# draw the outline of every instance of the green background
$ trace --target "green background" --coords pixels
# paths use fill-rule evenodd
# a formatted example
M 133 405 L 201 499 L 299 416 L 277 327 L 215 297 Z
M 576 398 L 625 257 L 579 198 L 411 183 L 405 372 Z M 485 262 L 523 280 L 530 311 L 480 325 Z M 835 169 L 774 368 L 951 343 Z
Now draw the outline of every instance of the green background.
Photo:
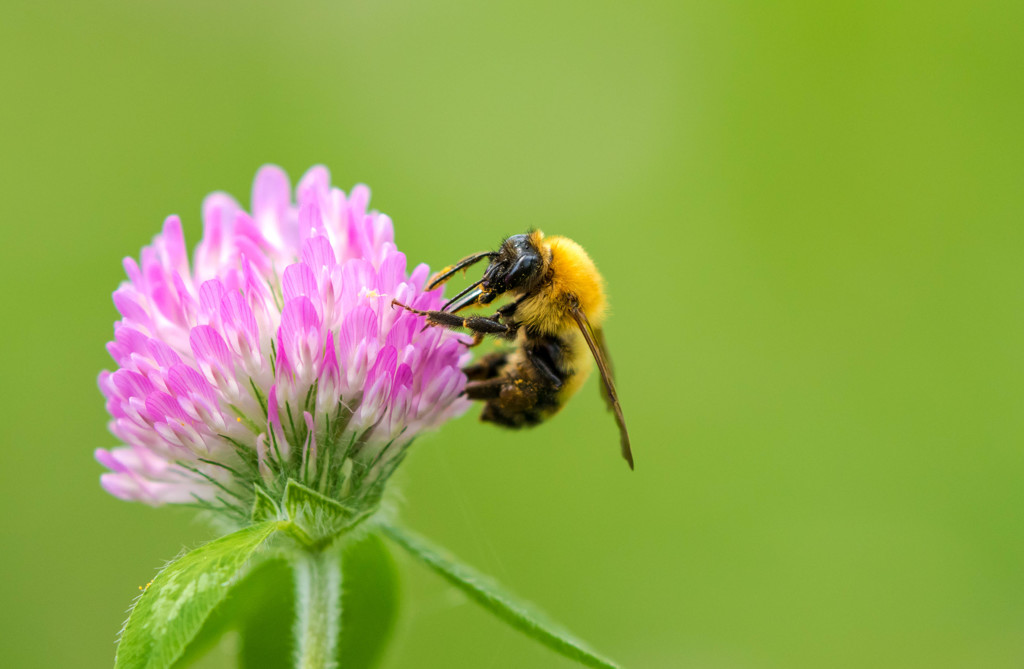
M 218 2 L 192 1 L 6 3 L 0 23 L 0 207 L 3 300 L 0 603 L 0 663 L 8 667 L 107 667 L 127 604 L 163 561 L 211 536 L 189 513 L 120 502 L 101 491 L 92 450 L 113 444 L 94 377 L 111 363 L 104 349 L 116 316 L 109 295 L 122 278 L 121 257 L 138 254 L 170 212 L 182 214 L 190 247 L 198 240 L 200 202 L 213 189 L 247 200 L 253 174 L 266 161 L 282 165 L 295 179 L 314 162 L 329 165 L 336 185 L 371 184 L 375 207 L 393 216 L 401 250 L 436 267 L 532 226 L 581 241 L 607 278 L 613 313 L 606 328 L 638 464 L 631 474 L 618 456 L 615 429 L 592 380 L 555 420 L 528 433 L 507 433 L 465 417 L 422 439 L 398 476 L 404 520 L 529 599 L 626 667 L 1018 667 L 1024 665 L 1024 50 L 1024 3 L 612 2 Z M 422 568 L 399 555 L 407 598 L 387 667 L 571 667 L 468 602 Z M 222 666 L 222 649 L 205 666 Z

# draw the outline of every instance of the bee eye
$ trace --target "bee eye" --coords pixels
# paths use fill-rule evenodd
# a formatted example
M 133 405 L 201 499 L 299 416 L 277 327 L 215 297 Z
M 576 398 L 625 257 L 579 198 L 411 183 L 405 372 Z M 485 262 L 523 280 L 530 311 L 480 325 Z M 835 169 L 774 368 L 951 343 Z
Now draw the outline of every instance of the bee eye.
M 532 273 L 538 265 L 539 257 L 534 254 L 527 254 L 520 257 L 512 267 L 506 276 L 506 285 L 509 287 L 516 287 Z

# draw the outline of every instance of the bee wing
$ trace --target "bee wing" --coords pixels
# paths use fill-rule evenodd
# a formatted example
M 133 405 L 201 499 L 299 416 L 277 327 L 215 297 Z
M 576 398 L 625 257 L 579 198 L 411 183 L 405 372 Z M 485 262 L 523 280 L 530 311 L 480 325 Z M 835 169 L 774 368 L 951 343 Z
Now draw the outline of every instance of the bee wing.
M 614 383 L 615 378 L 613 362 L 611 358 L 604 338 L 603 329 L 598 328 L 592 330 L 596 344 L 604 359 L 610 381 Z M 610 411 L 614 410 L 612 398 L 612 393 L 602 374 L 601 384 L 604 398 Z
M 603 333 L 599 330 L 595 333 L 582 309 L 577 305 L 573 305 L 570 310 L 594 357 L 600 372 L 606 401 L 613 412 L 620 432 L 620 445 L 622 455 L 632 470 L 635 467 L 629 437 L 621 407 L 616 393 L 610 361 L 605 354 Z

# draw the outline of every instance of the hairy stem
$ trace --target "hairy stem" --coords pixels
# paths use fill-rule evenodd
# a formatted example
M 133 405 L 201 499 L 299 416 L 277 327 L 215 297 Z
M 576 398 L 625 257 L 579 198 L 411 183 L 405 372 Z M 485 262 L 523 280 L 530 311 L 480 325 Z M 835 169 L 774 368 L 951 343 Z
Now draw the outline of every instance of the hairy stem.
M 296 559 L 294 572 L 296 591 L 296 618 L 294 631 L 296 642 L 296 669 L 336 669 L 335 655 L 341 616 L 341 556 L 339 551 L 324 550 L 315 552 L 301 551 Z

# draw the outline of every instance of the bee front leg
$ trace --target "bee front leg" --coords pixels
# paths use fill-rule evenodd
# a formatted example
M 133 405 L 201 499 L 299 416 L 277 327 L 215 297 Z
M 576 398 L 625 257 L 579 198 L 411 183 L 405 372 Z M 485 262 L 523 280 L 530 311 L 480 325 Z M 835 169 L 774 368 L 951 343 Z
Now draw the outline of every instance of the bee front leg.
M 453 313 L 442 311 L 425 311 L 412 308 L 393 299 L 392 304 L 403 308 L 413 313 L 427 317 L 428 325 L 438 325 L 451 329 L 464 329 L 474 333 L 474 345 L 479 337 L 482 341 L 484 335 L 493 335 L 508 339 L 514 339 L 518 329 L 517 324 L 505 324 L 493 318 L 475 316 L 463 317 Z

